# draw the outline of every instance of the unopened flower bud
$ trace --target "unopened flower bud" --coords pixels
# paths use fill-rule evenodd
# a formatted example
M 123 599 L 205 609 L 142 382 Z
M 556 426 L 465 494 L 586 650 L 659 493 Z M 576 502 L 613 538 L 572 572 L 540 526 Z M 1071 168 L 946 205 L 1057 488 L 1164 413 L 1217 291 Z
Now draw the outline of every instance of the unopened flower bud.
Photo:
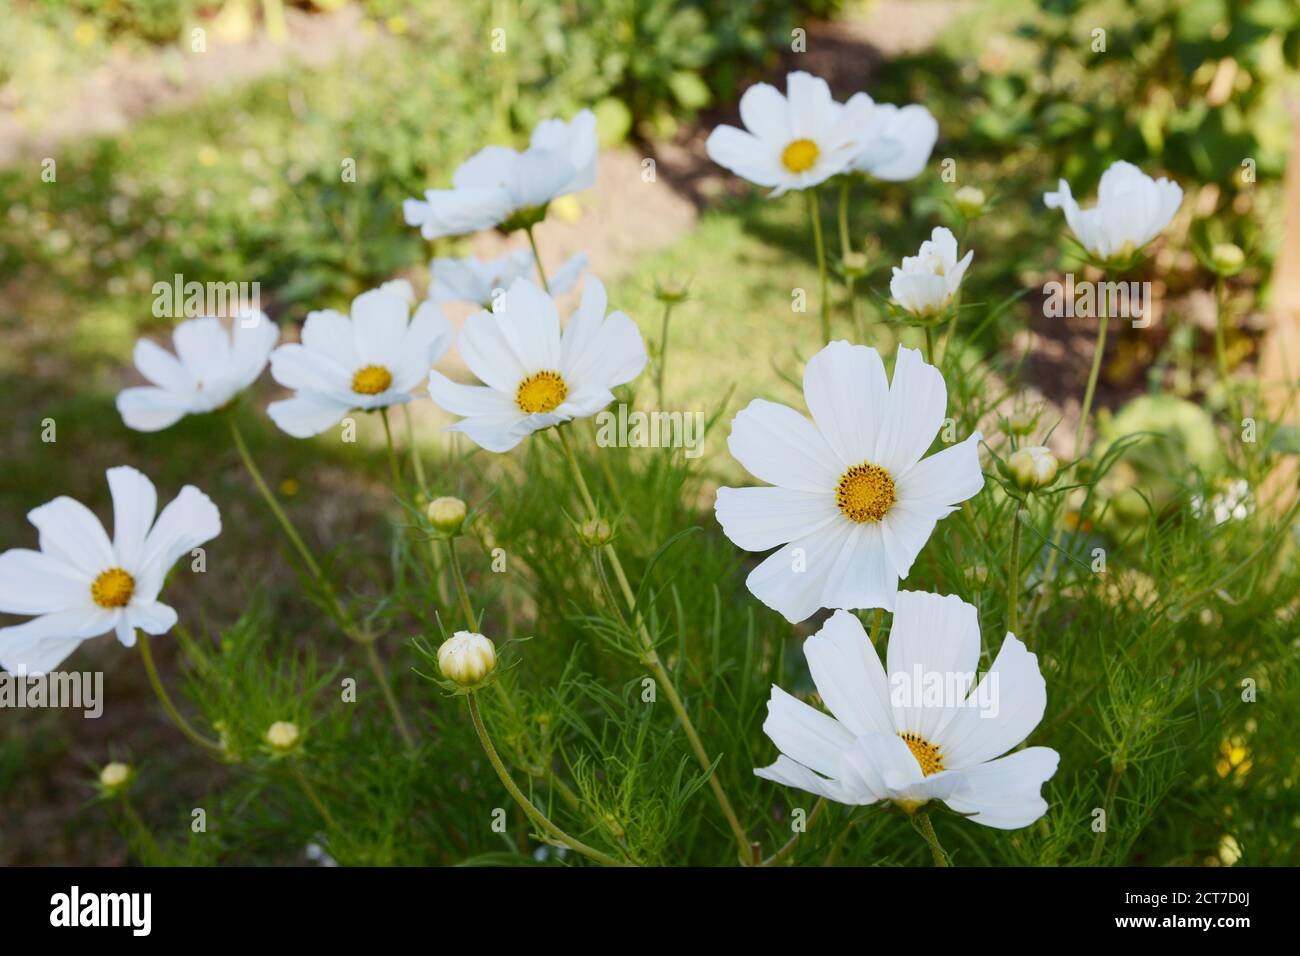
M 1041 446 L 1021 448 L 1012 453 L 1007 460 L 1008 471 L 1019 488 L 1026 491 L 1032 491 L 1047 487 L 1055 480 L 1058 468 L 1057 460 L 1050 450 Z
M 276 754 L 286 754 L 294 749 L 300 741 L 300 731 L 295 723 L 286 721 L 276 721 L 268 729 L 264 737 L 265 741 Z
M 445 496 L 437 498 L 430 502 L 426 510 L 426 514 L 430 522 L 436 530 L 444 534 L 453 535 L 461 530 L 467 514 L 467 507 L 464 501 L 455 497 Z
M 1245 254 L 1240 247 L 1232 243 L 1218 243 L 1212 247 L 1210 255 L 1211 262 L 1215 271 L 1224 275 L 1232 275 L 1241 270 L 1245 262 Z
M 964 575 L 968 581 L 981 585 L 987 583 L 988 573 L 988 568 L 984 565 L 975 565 L 965 568 Z
M 851 278 L 858 278 L 866 274 L 868 263 L 867 256 L 861 252 L 846 252 L 841 260 L 841 264 L 844 274 Z
M 986 197 L 983 191 L 976 187 L 970 186 L 964 186 L 956 190 L 953 198 L 958 210 L 963 217 L 970 219 L 982 215 L 986 204 Z
M 680 304 L 688 299 L 689 291 L 688 285 L 671 278 L 661 280 L 655 279 L 654 296 L 662 304 Z
M 132 771 L 129 765 L 125 763 L 115 761 L 109 763 L 102 768 L 99 777 L 99 782 L 102 789 L 107 795 L 116 796 L 124 792 L 129 785 L 132 777 Z
M 1013 435 L 1022 437 L 1031 433 L 1036 425 L 1038 416 L 1036 412 L 1024 411 L 1018 411 L 1009 416 L 1007 420 L 1009 429 Z
M 458 631 L 440 646 L 437 655 L 439 668 L 444 677 L 463 687 L 472 687 L 482 682 L 496 667 L 496 653 L 494 643 L 484 635 L 465 631 Z
M 580 539 L 586 547 L 599 547 L 609 543 L 613 537 L 613 531 L 609 523 L 599 518 L 594 518 L 584 522 L 578 529 Z

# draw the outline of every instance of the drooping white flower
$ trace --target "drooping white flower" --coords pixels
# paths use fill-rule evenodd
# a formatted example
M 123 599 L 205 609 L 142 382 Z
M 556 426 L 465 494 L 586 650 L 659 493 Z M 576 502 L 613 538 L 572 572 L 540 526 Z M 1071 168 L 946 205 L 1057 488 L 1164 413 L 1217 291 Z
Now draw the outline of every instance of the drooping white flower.
M 27 518 L 39 531 L 39 550 L 13 549 L 0 554 L 0 612 L 34 616 L 22 624 L 0 629 L 0 665 L 11 672 L 46 673 L 59 665 L 84 640 L 114 631 L 122 645 L 133 646 L 137 627 L 150 634 L 165 634 L 177 621 L 176 611 L 157 600 L 166 575 L 177 559 L 221 533 L 219 510 L 203 492 L 188 484 L 156 517 L 157 497 L 153 483 L 135 468 L 120 466 L 107 470 L 114 510 L 114 535 L 111 541 L 99 520 L 86 506 L 64 495 L 30 511 Z
M 980 653 L 980 636 L 976 609 L 956 597 L 917 592 L 899 592 L 884 667 L 857 617 L 838 610 L 818 633 L 804 641 L 804 655 L 828 715 L 773 686 L 763 729 L 782 753 L 773 765 L 755 770 L 758 776 L 848 805 L 868 805 L 891 800 L 910 812 L 935 799 L 977 823 L 1000 829 L 1017 829 L 1033 823 L 1049 809 L 1040 788 L 1057 770 L 1059 754 L 1039 745 L 1004 755 L 1028 736 L 1040 722 L 1046 706 L 1046 686 L 1036 659 L 1014 635 L 1008 633 L 990 669 L 974 684 Z
M 606 316 L 607 296 L 602 282 L 588 276 L 580 304 L 562 332 L 555 300 L 526 279 L 516 279 L 498 302 L 497 312 L 482 311 L 468 318 L 458 340 L 460 352 L 470 370 L 485 384 L 480 386 L 457 384 L 435 371 L 430 377 L 430 394 L 437 405 L 464 418 L 449 429 L 463 432 L 482 448 L 497 452 L 509 451 L 530 433 L 576 418 L 590 417 L 614 400 L 611 389 L 634 379 L 648 361 L 645 347 L 635 323 L 621 311 Z
M 467 303 L 490 309 L 494 295 L 509 288 L 516 278 L 526 278 L 540 284 L 532 251 L 523 249 L 489 260 L 473 258 L 434 258 L 430 265 L 432 280 L 429 297 L 437 303 Z M 566 261 L 548 279 L 550 294 L 558 296 L 574 288 L 587 264 L 586 253 L 577 253 Z
M 1086 210 L 1080 209 L 1065 179 L 1059 180 L 1058 191 L 1046 193 L 1043 198 L 1048 209 L 1063 209 L 1071 231 L 1089 253 L 1103 260 L 1124 259 L 1136 253 L 1154 239 L 1169 223 L 1181 204 L 1183 192 L 1177 184 L 1164 178 L 1153 180 L 1134 165 L 1124 161 L 1117 161 L 1108 168 L 1100 180 L 1097 206 Z
M 260 312 L 235 317 L 229 332 L 216 317 L 195 318 L 180 323 L 173 332 L 174 355 L 147 338 L 137 341 L 133 359 L 138 370 L 152 385 L 126 388 L 117 397 L 117 408 L 128 428 L 152 433 L 169 427 L 186 415 L 212 412 L 225 406 L 260 376 L 279 337 L 279 327 Z
M 750 572 L 746 584 L 757 598 L 793 622 L 803 621 L 820 608 L 893 608 L 898 586 L 939 521 L 982 489 L 983 479 L 978 454 L 979 434 L 923 459 L 945 418 L 946 388 L 938 369 L 923 362 L 918 351 L 900 347 L 891 385 L 877 351 L 836 340 L 814 355 L 804 371 L 804 395 L 814 422 L 787 406 L 755 398 L 733 421 L 728 446 L 733 456 L 754 476 L 774 487 L 719 488 L 714 511 L 729 540 L 748 551 L 779 549 Z
M 890 285 L 891 296 L 899 305 L 917 317 L 928 318 L 941 314 L 947 307 L 958 291 L 965 272 L 973 258 L 973 250 L 968 250 L 965 256 L 958 261 L 958 244 L 951 231 L 943 227 L 935 227 L 930 239 L 923 242 L 916 256 L 904 257 L 901 267 L 893 267 Z
M 863 133 L 873 106 L 869 97 L 858 96 L 845 105 L 835 102 L 825 80 L 801 71 L 788 74 L 785 95 L 769 84 L 759 83 L 745 90 L 738 107 L 745 129 L 719 125 L 710 135 L 705 146 L 711 160 L 754 184 L 773 188 L 772 197 L 793 189 L 807 189 L 847 170 L 851 162 L 864 151 Z
M 279 384 L 296 391 L 295 397 L 270 403 L 267 412 L 280 428 L 293 437 L 304 438 L 319 434 L 340 421 L 352 409 L 373 410 L 412 400 L 411 390 L 423 383 L 432 366 L 450 346 L 453 327 L 434 302 L 422 301 L 412 318 L 404 295 L 391 287 L 364 292 L 352 301 L 350 317 L 332 310 L 310 312 L 304 325 L 300 344 L 286 344 L 275 349 L 270 358 L 272 375 Z
M 425 239 L 461 235 L 496 226 L 511 229 L 541 220 L 547 204 L 558 197 L 586 190 L 595 184 L 597 151 L 596 122 L 591 110 L 582 110 L 567 122 L 556 119 L 541 121 L 532 133 L 529 148 L 522 152 L 503 146 L 487 146 L 457 168 L 453 176 L 453 189 L 428 189 L 424 200 L 408 199 L 403 203 L 406 224 L 419 227 Z
M 867 94 L 859 93 L 850 98 L 845 108 L 865 116 L 858 133 L 859 149 L 849 166 L 853 171 L 866 173 L 878 179 L 889 181 L 905 181 L 915 178 L 923 171 L 937 140 L 939 129 L 937 121 L 926 107 L 916 104 L 899 107 L 891 104 L 873 103 Z M 860 99 L 864 100 L 869 109 L 864 109 Z

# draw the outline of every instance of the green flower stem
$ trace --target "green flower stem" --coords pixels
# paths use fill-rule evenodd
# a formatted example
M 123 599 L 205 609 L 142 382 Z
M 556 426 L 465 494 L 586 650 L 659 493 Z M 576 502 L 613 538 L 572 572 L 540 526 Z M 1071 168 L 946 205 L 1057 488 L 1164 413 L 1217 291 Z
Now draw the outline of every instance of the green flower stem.
M 828 277 L 825 248 L 816 188 L 810 188 L 806 192 L 809 214 L 812 224 L 819 273 L 821 329 L 824 344 L 829 344 L 831 337 L 831 327 L 828 290 Z
M 524 794 L 513 781 L 495 749 L 482 718 L 474 692 L 470 692 L 466 697 L 470 714 L 476 731 L 489 761 L 508 792 L 533 823 L 559 843 L 592 860 L 607 866 L 624 867 L 626 863 L 587 845 L 566 833 L 544 815 Z
M 1226 409 L 1233 423 L 1233 428 L 1240 428 L 1240 416 L 1236 409 L 1235 400 L 1227 359 L 1226 340 L 1227 307 L 1226 292 L 1226 278 L 1220 275 L 1216 282 L 1216 306 L 1215 345 L 1217 362 L 1226 404 Z
M 529 225 L 525 229 L 529 243 L 533 253 L 536 268 L 544 289 L 550 295 L 550 289 L 548 280 L 537 245 L 534 234 L 533 226 Z
M 252 457 L 232 411 L 227 417 L 233 440 L 247 470 L 270 510 L 313 578 L 325 603 L 326 611 L 348 638 L 368 648 L 367 658 L 373 673 L 381 687 L 398 730 L 409 750 L 414 751 L 417 746 L 392 693 L 384 667 L 373 647 L 373 639 L 358 628 L 310 550 L 296 530 L 270 489 Z
M 929 846 L 935 867 L 946 867 L 950 866 L 947 855 L 939 842 L 928 813 L 923 810 L 919 810 L 909 816 L 913 826 L 923 837 Z
M 668 697 L 671 706 L 679 720 L 700 765 L 708 774 L 709 785 L 738 843 L 742 864 L 749 865 L 753 846 L 713 768 L 713 764 L 670 676 L 664 667 L 654 646 L 653 638 L 636 606 L 636 598 L 614 547 L 607 543 L 602 550 L 611 568 L 628 607 L 635 618 L 642 647 L 643 659 Z M 584 504 L 590 517 L 595 518 L 598 512 L 566 433 L 561 426 L 556 432 Z
M 934 351 L 933 332 L 930 324 L 924 327 L 925 338 L 926 360 L 928 364 L 934 365 Z
M 761 862 L 761 866 L 767 867 L 776 865 L 783 861 L 794 849 L 803 833 L 810 828 L 826 807 L 827 803 L 825 798 L 819 797 L 806 821 L 805 831 L 795 832 L 786 843 L 770 856 Z
M 393 440 L 391 427 L 388 414 L 388 409 L 386 407 L 379 409 L 385 434 L 387 455 L 389 464 L 394 493 L 400 498 L 404 497 L 404 483 L 402 479 L 400 466 L 397 457 Z
M 413 468 L 418 488 L 424 496 L 428 498 L 428 487 L 421 457 L 416 441 L 413 421 L 413 417 L 410 411 L 410 402 L 402 405 L 408 445 Z
M 870 633 L 870 642 L 873 648 L 877 648 L 879 635 L 883 625 L 884 612 L 884 608 L 876 608 Z
M 656 374 L 657 403 L 660 409 L 664 409 L 664 384 L 668 357 L 669 335 L 669 322 L 674 303 L 669 301 L 664 303 L 664 307 L 661 326 L 661 334 L 659 344 L 659 362 Z
M 468 591 L 462 567 L 455 547 L 453 538 L 449 537 L 445 539 L 449 562 L 462 611 L 465 617 L 467 629 L 476 633 L 478 626 L 478 621 Z
M 838 225 L 842 264 L 846 260 L 852 248 L 849 225 L 849 204 L 851 183 L 849 177 L 845 175 L 841 184 L 838 207 Z M 856 335 L 859 331 L 855 291 L 856 279 L 845 270 L 844 277 L 845 289 L 851 328 Z
M 127 820 L 138 833 L 144 850 L 157 865 L 161 864 L 163 857 L 157 842 L 152 833 L 134 808 L 127 796 L 123 795 L 119 800 L 123 814 Z M 142 862 L 149 863 L 148 859 Z
M 291 762 L 291 771 L 306 796 L 329 829 L 339 831 L 338 824 L 300 767 L 296 762 Z
M 159 676 L 151 649 L 148 635 L 143 630 L 137 631 L 139 647 L 149 681 L 164 709 L 181 732 L 189 739 L 214 755 L 222 755 L 224 751 L 220 743 L 206 737 L 197 731 L 179 712 L 166 690 Z
M 1008 632 L 1018 635 L 1018 609 L 1020 593 L 1020 556 L 1022 532 L 1021 528 L 1023 509 L 1018 503 L 1012 519 L 1013 524 L 1009 564 L 1007 598 Z

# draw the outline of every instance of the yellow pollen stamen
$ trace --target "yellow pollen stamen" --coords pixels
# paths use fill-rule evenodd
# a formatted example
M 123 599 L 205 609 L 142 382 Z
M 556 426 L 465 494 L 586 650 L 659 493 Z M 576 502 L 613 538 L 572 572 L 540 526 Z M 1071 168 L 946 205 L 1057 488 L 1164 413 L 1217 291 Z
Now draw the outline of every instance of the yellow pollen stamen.
M 353 376 L 352 389 L 355 393 L 366 395 L 377 395 L 387 390 L 392 382 L 392 376 L 388 369 L 381 366 L 371 365 L 358 370 Z
M 91 585 L 92 598 L 98 606 L 105 608 L 118 608 L 126 606 L 133 595 L 135 583 L 131 575 L 123 569 L 114 567 L 102 572 Z
M 807 139 L 799 139 L 790 143 L 782 153 L 782 164 L 792 173 L 804 172 L 813 167 L 819 157 L 820 149 L 814 141 Z
M 918 735 L 910 733 L 900 734 L 900 735 L 919 764 L 925 777 L 941 772 L 945 769 L 942 755 L 938 747 L 926 741 Z
M 841 477 L 836 488 L 836 503 L 848 518 L 858 523 L 880 521 L 895 502 L 895 485 L 889 473 L 878 465 L 864 463 L 852 467 Z
M 561 374 L 553 371 L 542 371 L 529 376 L 520 383 L 517 390 L 516 401 L 519 408 L 529 414 L 551 412 L 567 398 L 568 388 Z

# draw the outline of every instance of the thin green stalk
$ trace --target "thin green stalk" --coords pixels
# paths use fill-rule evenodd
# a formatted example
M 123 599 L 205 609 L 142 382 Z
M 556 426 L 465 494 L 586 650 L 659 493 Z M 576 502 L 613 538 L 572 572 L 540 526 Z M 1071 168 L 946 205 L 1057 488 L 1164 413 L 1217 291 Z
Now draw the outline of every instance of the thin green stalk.
M 1216 283 L 1216 308 L 1215 341 L 1217 363 L 1225 398 L 1226 409 L 1232 420 L 1234 429 L 1240 427 L 1240 416 L 1236 409 L 1235 398 L 1227 360 L 1226 337 L 1227 304 L 1226 299 L 1226 278 L 1220 274 Z
M 1100 861 L 1110 826 L 1114 803 L 1117 795 L 1120 779 L 1126 766 L 1126 761 L 1122 753 L 1118 761 L 1112 761 L 1111 773 L 1103 803 L 1103 829 L 1098 833 L 1088 860 L 1088 866 L 1096 866 Z
M 924 326 L 925 340 L 926 360 L 928 364 L 934 365 L 934 351 L 933 332 L 930 325 Z
M 923 836 L 929 846 L 935 867 L 946 867 L 950 866 L 947 855 L 939 842 L 928 813 L 923 810 L 918 810 L 910 816 L 913 827 Z
M 459 557 L 456 551 L 453 538 L 447 537 L 446 544 L 450 566 L 467 627 L 472 632 L 477 631 L 478 624 L 476 615 L 469 595 Z
M 827 805 L 826 798 L 819 797 L 813 809 L 806 819 L 804 830 L 794 833 L 786 843 L 770 856 L 759 864 L 765 867 L 776 865 L 784 860 L 794 849 L 803 833 L 810 829 Z
M 849 225 L 850 178 L 845 176 L 841 184 L 838 208 L 838 225 L 841 250 L 841 261 L 844 266 L 844 282 L 851 328 L 855 334 L 859 334 L 855 288 L 856 282 L 854 276 L 849 273 L 847 266 L 847 258 L 852 249 Z
M 820 307 L 822 336 L 824 344 L 829 344 L 831 337 L 831 326 L 828 290 L 828 277 L 825 248 L 816 188 L 806 190 L 809 213 L 812 223 L 819 274 L 821 302 Z
M 1009 564 L 1007 597 L 1008 609 L 1008 619 L 1007 632 L 1018 635 L 1018 609 L 1020 593 L 1020 556 L 1022 532 L 1021 527 L 1023 510 L 1018 504 L 1013 514 L 1013 526 Z
M 617 553 L 612 544 L 605 544 L 602 550 L 611 568 L 628 607 L 635 619 L 642 647 L 643 659 L 663 688 L 701 767 L 709 774 L 708 783 L 738 843 L 742 864 L 748 865 L 753 846 L 713 768 L 713 764 L 670 676 L 664 667 L 654 646 L 653 639 L 636 605 L 636 599 Z M 569 440 L 562 427 L 556 430 L 559 442 L 567 459 L 581 497 L 590 517 L 597 517 L 597 509 Z
M 148 635 L 141 629 L 138 633 L 138 642 L 149 681 L 164 709 L 178 728 L 187 738 L 215 755 L 222 755 L 224 751 L 220 743 L 206 737 L 197 731 L 179 712 L 160 679 L 152 653 Z
M 884 613 L 884 608 L 876 608 L 870 634 L 870 642 L 873 648 L 877 648 L 879 635 L 883 624 Z
M 387 453 L 394 493 L 400 498 L 404 497 L 404 483 L 401 476 L 401 471 L 393 440 L 391 427 L 388 415 L 388 408 L 380 408 L 380 413 L 385 435 Z
M 525 229 L 534 258 L 537 271 L 545 291 L 550 295 L 550 289 L 548 279 L 542 261 L 534 235 L 533 226 L 530 225 Z
M 475 693 L 471 692 L 465 696 L 475 729 L 489 761 L 507 790 L 526 815 L 543 831 L 549 834 L 552 838 L 583 856 L 607 866 L 624 867 L 626 863 L 587 845 L 568 834 L 547 818 L 523 793 L 513 781 L 495 749 L 481 715 Z
M 291 765 L 291 771 L 305 794 L 329 829 L 339 831 L 338 824 L 306 776 L 295 761 Z
M 418 488 L 424 496 L 428 497 L 428 487 L 421 457 L 416 441 L 412 415 L 410 409 L 410 402 L 402 405 L 405 423 L 407 439 L 409 450 Z
M 387 671 L 378 655 L 374 641 L 363 643 L 368 663 L 384 697 L 398 731 L 409 751 L 413 753 L 417 750 L 417 744 L 407 724 L 392 688 Z
M 669 324 L 673 303 L 669 301 L 664 303 L 664 308 L 661 326 L 659 365 L 657 369 L 656 382 L 658 408 L 664 409 L 664 384 L 668 357 L 669 335 Z

